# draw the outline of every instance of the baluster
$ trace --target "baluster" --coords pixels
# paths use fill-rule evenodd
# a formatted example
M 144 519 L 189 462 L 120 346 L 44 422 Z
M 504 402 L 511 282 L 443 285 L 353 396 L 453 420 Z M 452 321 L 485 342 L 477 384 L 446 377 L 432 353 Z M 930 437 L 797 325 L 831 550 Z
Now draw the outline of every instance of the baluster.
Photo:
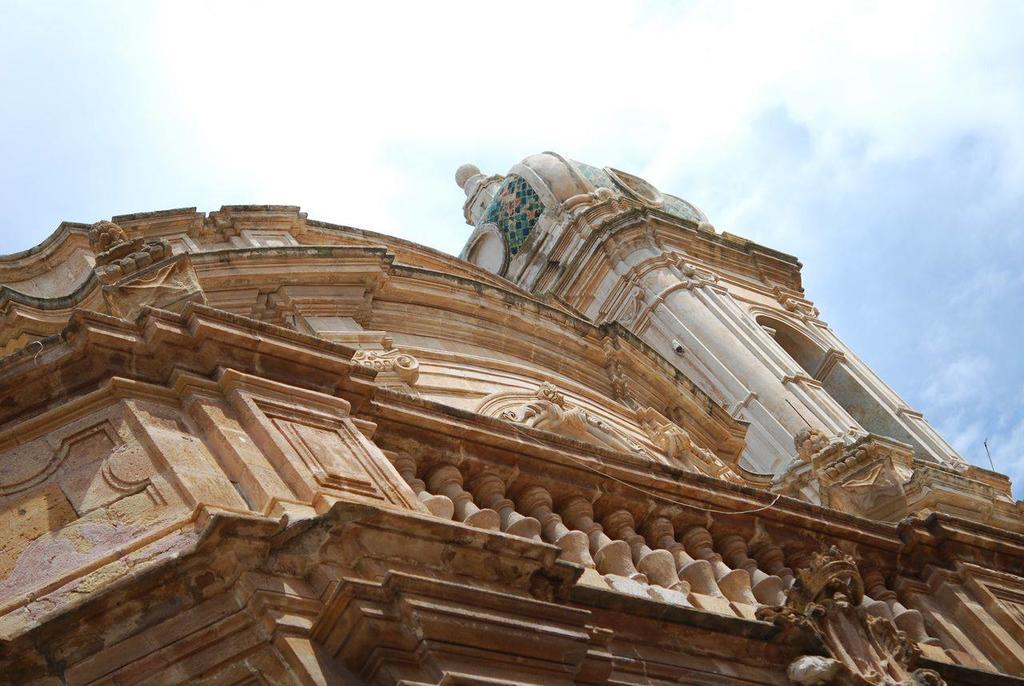
M 709 562 L 705 560 L 696 560 L 686 552 L 685 547 L 675 539 L 674 527 L 668 517 L 656 517 L 649 522 L 645 529 L 649 541 L 657 547 L 668 551 L 673 555 L 679 577 L 688 582 L 693 592 L 724 600 L 724 596 L 718 586 L 713 571 Z
M 471 485 L 471 489 L 478 505 L 497 511 L 501 519 L 501 527 L 503 531 L 512 535 L 540 541 L 541 523 L 533 517 L 524 516 L 516 512 L 514 503 L 505 496 L 506 487 L 505 483 L 501 478 L 494 474 L 487 473 L 475 478 Z
M 625 541 L 630 547 L 633 559 L 638 570 L 644 573 L 653 583 L 666 588 L 688 592 L 689 584 L 680 581 L 672 554 L 665 550 L 652 550 L 646 543 L 645 539 L 635 531 L 635 521 L 631 513 L 623 509 L 609 514 L 603 521 L 604 527 L 611 537 Z
M 793 570 L 785 565 L 785 556 L 781 547 L 767 538 L 756 542 L 752 541 L 748 546 L 751 555 L 756 559 L 760 566 L 770 574 L 780 577 L 783 581 L 785 590 L 791 588 L 795 580 Z
M 447 496 L 454 504 L 455 519 L 470 525 L 485 529 L 500 530 L 500 516 L 494 510 L 478 508 L 473 501 L 472 496 L 463 487 L 463 478 L 457 467 L 449 464 L 443 464 L 432 469 L 427 480 L 427 484 L 431 492 Z
M 869 570 L 862 576 L 865 586 L 865 597 L 864 604 L 867 610 L 873 614 L 891 619 L 898 628 L 906 632 L 910 638 L 920 643 L 939 646 L 940 642 L 935 638 L 929 636 L 925 628 L 923 617 L 917 609 L 908 609 L 899 602 L 895 593 L 887 588 L 883 574 L 877 570 Z
M 613 541 L 593 519 L 593 511 L 591 503 L 583 497 L 578 496 L 570 499 L 562 509 L 563 518 L 572 526 L 588 534 L 592 553 L 599 572 L 605 575 L 614 588 L 636 595 L 647 596 L 645 587 L 639 584 L 647 584 L 647 577 L 636 569 L 632 560 L 632 551 L 625 541 Z
M 416 477 L 417 463 L 415 459 L 409 455 L 392 453 L 388 452 L 388 456 L 399 473 L 430 512 L 436 516 L 446 519 L 452 519 L 454 514 L 454 504 L 451 499 L 443 495 L 433 495 L 427 491 L 424 481 Z
M 747 544 L 743 537 L 735 534 L 722 536 L 719 542 L 718 549 L 729 565 L 736 569 L 745 569 L 749 575 L 752 586 L 751 590 L 760 603 L 775 606 L 785 604 L 784 583 L 780 577 L 767 574 L 758 567 L 756 561 L 748 555 Z
M 722 557 L 713 550 L 713 539 L 709 531 L 705 527 L 695 526 L 684 533 L 682 542 L 686 548 L 695 558 L 707 560 L 710 564 L 714 573 L 719 587 L 727 598 L 735 602 L 756 607 L 758 603 L 751 591 L 749 574 L 743 569 L 731 569 L 722 561 Z
M 638 570 L 647 576 L 650 581 L 657 586 L 649 589 L 649 593 L 658 600 L 691 607 L 687 597 L 690 589 L 688 583 L 680 579 L 674 558 L 668 550 L 653 550 L 647 544 L 644 538 L 635 531 L 635 520 L 629 511 L 623 509 L 614 512 L 605 517 L 603 521 L 604 526 L 609 535 L 625 542 L 630 546 L 632 558 Z
M 590 552 L 590 541 L 586 533 L 578 530 L 571 530 L 566 526 L 561 517 L 553 511 L 553 499 L 549 492 L 541 486 L 529 486 L 520 491 L 516 499 L 519 510 L 533 517 L 541 523 L 543 539 L 561 548 L 563 559 L 584 566 L 584 572 L 578 583 L 607 588 L 607 584 L 597 571 L 595 563 Z

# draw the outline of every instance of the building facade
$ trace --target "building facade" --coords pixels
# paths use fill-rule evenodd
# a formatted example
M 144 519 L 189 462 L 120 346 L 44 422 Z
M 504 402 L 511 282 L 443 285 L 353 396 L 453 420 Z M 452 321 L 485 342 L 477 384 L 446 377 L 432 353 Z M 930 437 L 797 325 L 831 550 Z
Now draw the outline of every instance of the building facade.
M 857 684 L 1024 684 L 1024 504 L 1014 501 L 1005 476 L 970 465 L 833 333 L 803 291 L 797 259 L 713 228 L 701 210 L 631 174 L 542 153 L 492 177 L 467 164 L 456 173 L 471 233 L 460 259 L 397 238 L 309 219 L 294 206 L 228 206 L 205 215 L 192 208 L 121 216 L 91 225 L 65 223 L 39 247 L 0 259 L 0 509 L 0 680 L 22 684 Z

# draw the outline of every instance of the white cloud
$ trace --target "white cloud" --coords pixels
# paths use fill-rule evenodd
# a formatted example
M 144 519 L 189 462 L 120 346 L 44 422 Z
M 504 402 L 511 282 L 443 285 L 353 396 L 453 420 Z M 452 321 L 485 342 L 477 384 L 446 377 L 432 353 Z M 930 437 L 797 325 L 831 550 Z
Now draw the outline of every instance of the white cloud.
M 989 360 L 981 355 L 971 354 L 951 360 L 935 371 L 922 394 L 932 407 L 941 407 L 962 404 L 985 393 L 993 366 Z
M 989 444 L 995 468 L 1010 477 L 1014 485 L 1014 491 L 1017 498 L 1021 497 L 1021 487 L 1024 483 L 1024 417 L 1008 431 L 996 434 L 989 438 Z M 979 464 L 986 466 L 986 463 L 979 460 Z
M 112 214 L 194 204 L 207 211 L 221 203 L 280 202 L 300 204 L 315 218 L 388 232 L 457 253 L 467 235 L 453 169 L 467 160 L 498 174 L 528 154 L 551 148 L 585 161 L 625 168 L 702 206 L 716 226 L 799 255 L 825 317 L 898 388 L 915 389 L 922 406 L 969 453 L 981 432 L 1012 447 L 1015 421 L 994 418 L 1019 407 L 1022 370 L 1013 344 L 1023 333 L 1020 266 L 1024 229 L 1024 51 L 1019 36 L 1024 4 L 968 2 L 819 2 L 643 4 L 605 2 L 433 3 L 224 2 L 4 6 L 0 20 L 0 58 L 18 67 L 1 72 L 0 139 L 8 162 L 0 188 L 8 213 L 0 243 L 10 251 L 34 246 L 63 219 L 90 221 Z
M 1002 139 L 1015 159 L 1024 159 L 1024 89 L 1006 87 L 1018 78 L 1017 64 L 1006 59 L 1018 43 L 1007 14 L 1021 14 L 1013 4 L 982 11 L 975 4 L 893 3 L 702 3 L 684 6 L 523 2 L 514 10 L 491 4 L 288 4 L 218 3 L 161 5 L 156 48 L 170 101 L 196 133 L 204 161 L 225 178 L 246 174 L 257 192 L 309 201 L 336 220 L 395 226 L 397 193 L 415 185 L 398 161 L 380 152 L 396 145 L 485 151 L 500 146 L 518 157 L 551 147 L 601 163 L 640 162 L 639 171 L 664 186 L 682 170 L 698 168 L 719 180 L 723 166 L 742 176 L 752 123 L 761 113 L 778 108 L 809 133 L 814 156 L 802 172 L 828 176 L 837 184 L 850 173 L 849 140 L 864 141 L 863 162 L 918 156 L 964 131 L 980 128 Z M 714 222 L 747 222 L 769 202 L 757 178 L 746 178 L 746 192 Z M 1007 165 L 1008 179 L 1019 179 L 1017 165 Z

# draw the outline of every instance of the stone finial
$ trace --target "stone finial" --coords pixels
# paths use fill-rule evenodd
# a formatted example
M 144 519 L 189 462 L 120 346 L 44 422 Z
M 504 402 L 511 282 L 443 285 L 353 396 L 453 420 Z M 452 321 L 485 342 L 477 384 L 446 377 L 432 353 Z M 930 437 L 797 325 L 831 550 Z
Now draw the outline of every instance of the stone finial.
M 457 185 L 465 191 L 467 189 L 469 181 L 478 176 L 482 175 L 482 173 L 476 165 L 468 163 L 462 165 L 456 170 L 455 177 Z
M 843 446 L 843 441 L 836 437 L 830 437 L 820 430 L 813 428 L 800 430 L 794 438 L 794 445 L 797 451 L 798 457 L 802 462 L 811 463 L 824 456 L 841 450 Z
M 102 220 L 93 224 L 89 232 L 89 238 L 90 244 L 94 252 L 98 254 L 103 253 L 110 249 L 114 245 L 129 241 L 125 231 L 120 226 L 110 221 Z
M 96 274 L 102 282 L 108 284 L 170 256 L 171 252 L 170 245 L 164 240 L 146 242 L 143 237 L 130 238 L 125 230 L 113 222 L 103 220 L 93 224 L 88 234 L 91 247 L 96 255 Z

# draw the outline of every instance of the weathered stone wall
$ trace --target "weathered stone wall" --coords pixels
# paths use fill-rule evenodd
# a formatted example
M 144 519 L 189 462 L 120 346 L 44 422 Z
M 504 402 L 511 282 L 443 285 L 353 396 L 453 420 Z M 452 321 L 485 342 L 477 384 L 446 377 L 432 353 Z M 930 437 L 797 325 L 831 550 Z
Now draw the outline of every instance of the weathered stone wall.
M 820 432 L 799 434 L 792 466 L 781 482 L 743 467 L 750 429 L 699 376 L 690 377 L 635 331 L 625 295 L 622 316 L 571 299 L 585 288 L 537 296 L 472 265 L 397 239 L 310 221 L 294 207 L 233 207 L 206 216 L 187 210 L 118 217 L 116 227 L 66 225 L 35 253 L 0 260 L 6 357 L 0 358 L 0 507 L 6 515 L 0 544 L 0 679 L 13 683 L 552 684 L 1018 683 L 1024 668 L 1024 547 L 1020 513 L 998 475 L 917 464 L 913 447 L 866 435 L 848 443 Z M 850 479 L 880 464 L 914 479 L 858 495 Z M 684 276 L 717 287 L 705 265 Z M 40 287 L 29 294 L 14 287 L 31 279 Z

